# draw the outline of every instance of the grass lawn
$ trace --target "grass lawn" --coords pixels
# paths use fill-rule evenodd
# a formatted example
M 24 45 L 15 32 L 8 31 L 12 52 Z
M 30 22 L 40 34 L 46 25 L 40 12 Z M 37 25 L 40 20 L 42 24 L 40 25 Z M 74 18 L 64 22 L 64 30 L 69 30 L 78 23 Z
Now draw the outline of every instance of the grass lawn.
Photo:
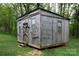
M 29 47 L 21 48 L 23 47 L 18 47 L 18 45 L 16 37 L 8 34 L 0 34 L 0 56 L 16 56 L 29 54 L 27 53 L 30 52 L 34 50 L 36 49 Z M 74 56 L 79 55 L 79 39 L 77 39 L 73 38 L 72 40 L 71 38 L 69 42 L 66 46 L 62 47 L 54 48 L 42 50 L 39 52 L 41 52 L 40 55 L 49 56 L 55 56 L 53 55 L 58 56 L 66 55 L 69 56 Z M 40 51 L 35 51 L 37 53 Z M 32 53 L 33 53 L 34 52 L 32 52 Z

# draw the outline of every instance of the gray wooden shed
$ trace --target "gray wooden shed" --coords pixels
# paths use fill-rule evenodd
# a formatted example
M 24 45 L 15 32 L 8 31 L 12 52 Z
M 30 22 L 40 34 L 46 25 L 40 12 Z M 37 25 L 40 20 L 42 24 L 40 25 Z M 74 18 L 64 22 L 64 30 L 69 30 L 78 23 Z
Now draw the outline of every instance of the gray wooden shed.
M 45 48 L 49 47 L 56 46 L 63 44 L 66 44 L 68 42 L 69 38 L 69 19 L 64 17 L 60 15 L 49 11 L 44 9 L 39 8 L 37 9 L 36 9 L 27 14 L 23 14 L 25 15 L 19 17 L 17 21 L 17 34 L 18 32 L 17 36 L 18 42 L 19 42 L 26 45 L 32 46 L 39 49 Z

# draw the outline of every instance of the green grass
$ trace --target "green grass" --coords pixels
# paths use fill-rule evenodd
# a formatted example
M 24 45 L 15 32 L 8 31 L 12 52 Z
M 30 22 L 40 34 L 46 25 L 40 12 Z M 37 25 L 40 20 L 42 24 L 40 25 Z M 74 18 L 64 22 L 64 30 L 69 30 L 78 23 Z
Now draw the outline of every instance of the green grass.
M 28 47 L 24 48 L 20 47 L 18 47 L 18 45 L 16 37 L 8 34 L 0 34 L 0 56 L 11 56 L 20 55 L 24 53 L 26 53 L 32 50 L 32 48 Z
M 66 46 L 56 48 L 48 49 L 44 50 L 42 55 L 47 56 L 53 56 L 51 55 L 56 56 L 78 56 L 79 54 L 79 39 L 71 38 Z
M 17 37 L 9 34 L 0 34 L 0 56 L 12 56 L 23 55 L 25 52 L 27 54 L 29 52 L 33 50 L 35 49 L 30 47 L 21 48 L 23 47 L 18 47 L 18 43 L 16 38 Z M 71 38 L 66 46 L 62 47 L 54 48 L 42 50 L 42 54 L 40 55 L 49 56 L 63 56 L 61 55 L 68 56 L 75 56 L 79 55 L 79 39 Z M 38 52 L 37 51 L 37 53 L 38 53 Z

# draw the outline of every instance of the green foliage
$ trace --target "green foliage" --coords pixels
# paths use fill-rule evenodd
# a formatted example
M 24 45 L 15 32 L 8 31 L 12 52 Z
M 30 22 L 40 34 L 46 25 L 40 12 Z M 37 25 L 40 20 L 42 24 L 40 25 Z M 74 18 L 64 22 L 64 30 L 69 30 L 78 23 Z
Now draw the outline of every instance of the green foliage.
M 72 20 L 71 19 L 70 31 L 71 35 L 79 38 L 79 15 L 78 17 L 79 13 L 79 5 L 75 5 L 73 8 L 75 12 L 72 16 L 71 18 Z
M 11 33 L 15 31 L 16 25 L 15 27 L 16 21 L 16 19 L 14 15 L 15 12 L 12 7 L 7 6 L 3 5 L 1 5 L 0 8 L 0 31 L 3 32 L 7 32 Z

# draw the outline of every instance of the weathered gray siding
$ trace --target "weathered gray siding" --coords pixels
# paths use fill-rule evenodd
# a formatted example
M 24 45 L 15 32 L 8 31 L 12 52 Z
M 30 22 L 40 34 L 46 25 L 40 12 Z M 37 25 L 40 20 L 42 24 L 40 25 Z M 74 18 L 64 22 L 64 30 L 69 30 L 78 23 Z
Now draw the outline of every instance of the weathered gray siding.
M 53 28 L 53 45 L 56 45 L 57 40 L 56 39 L 57 35 L 56 37 L 57 33 L 56 35 L 57 31 L 57 19 L 56 18 L 52 18 L 53 20 L 53 26 L 52 24 Z
M 41 47 L 49 46 L 52 45 L 53 40 L 52 42 L 53 36 L 53 31 L 51 30 L 53 30 L 52 26 L 53 22 L 51 17 L 41 16 L 41 20 L 40 25 L 41 25 L 40 30 L 41 28 L 41 35 L 40 33 L 41 37 L 40 35 L 41 39 Z
M 29 18 L 30 30 L 30 38 L 29 36 L 30 40 L 29 38 L 29 44 L 37 47 L 38 45 L 40 48 L 40 14 Z
M 25 17 L 19 18 L 24 20 L 22 20 L 17 22 L 17 27 L 18 31 L 17 29 L 18 37 L 18 41 L 24 43 L 26 43 L 31 46 L 38 48 L 41 48 L 39 49 L 53 46 L 61 45 L 60 44 L 68 42 L 69 36 L 69 21 L 65 19 L 65 20 L 61 17 L 55 14 L 49 13 L 45 11 L 39 10 L 36 11 L 24 16 Z M 24 21 L 26 24 L 27 22 L 29 27 L 28 34 L 28 40 L 26 36 L 26 39 L 24 39 L 23 34 L 23 25 Z

